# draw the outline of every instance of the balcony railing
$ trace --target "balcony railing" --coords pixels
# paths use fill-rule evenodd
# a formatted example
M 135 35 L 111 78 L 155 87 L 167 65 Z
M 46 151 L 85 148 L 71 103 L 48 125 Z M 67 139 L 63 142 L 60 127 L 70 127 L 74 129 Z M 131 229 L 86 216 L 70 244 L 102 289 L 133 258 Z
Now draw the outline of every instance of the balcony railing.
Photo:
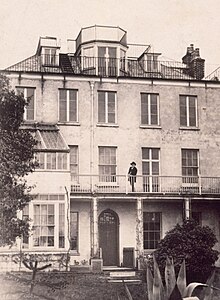
M 123 193 L 127 194 L 135 192 L 136 193 L 144 193 L 148 194 L 152 193 L 163 194 L 194 194 L 196 195 L 213 194 L 215 195 L 220 194 L 220 177 L 200 177 L 195 176 L 191 177 L 173 176 L 155 176 L 139 175 L 135 177 L 134 187 L 134 191 L 132 191 L 132 182 L 133 178 L 129 178 L 128 176 L 124 175 L 79 175 L 74 177 L 74 181 L 71 182 L 71 193 L 102 193 L 106 194 L 111 193 Z
M 78 56 L 63 54 L 58 55 L 60 56 L 53 55 L 49 56 L 45 55 L 38 56 L 36 55 L 29 58 L 6 69 L 6 71 L 27 72 L 59 73 L 82 75 L 88 75 L 104 77 L 127 77 L 150 78 L 180 79 L 194 80 L 196 79 L 189 75 L 189 69 L 183 64 L 178 62 L 168 61 L 149 60 L 139 59 L 112 58 L 94 57 Z

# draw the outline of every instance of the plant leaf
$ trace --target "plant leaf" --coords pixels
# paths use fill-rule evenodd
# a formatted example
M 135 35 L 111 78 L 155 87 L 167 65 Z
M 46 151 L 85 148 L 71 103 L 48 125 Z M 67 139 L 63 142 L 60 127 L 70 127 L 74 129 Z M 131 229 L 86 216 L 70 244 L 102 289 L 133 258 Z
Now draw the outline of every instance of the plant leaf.
M 165 276 L 166 288 L 167 298 L 169 298 L 171 294 L 174 289 L 176 284 L 176 280 L 174 267 L 173 258 L 171 261 L 168 256 L 166 260 L 165 272 Z
M 207 288 L 205 288 L 202 294 L 202 299 L 205 300 L 211 300 L 212 298 L 213 291 L 212 286 L 212 285 L 214 281 L 215 275 L 215 271 L 214 271 L 211 276 L 207 281 L 206 286 L 207 284 Z
M 150 300 L 154 300 L 153 297 L 153 279 L 154 281 L 152 274 L 151 270 L 150 270 L 149 266 L 147 266 L 146 273 L 147 287 L 148 299 Z
M 207 285 L 205 284 L 194 282 L 192 283 L 190 283 L 187 287 L 185 292 L 184 297 L 191 297 L 193 292 L 194 291 L 196 287 L 201 286 L 203 286 L 207 287 Z
M 163 285 L 159 268 L 156 260 L 154 256 L 153 255 L 154 265 L 154 272 L 153 289 L 153 300 L 164 300 L 165 294 L 164 288 Z
M 127 295 L 129 300 L 133 300 L 132 296 L 127 285 L 125 283 L 125 287 L 126 295 Z
M 186 271 L 185 260 L 183 260 L 183 261 L 180 268 L 177 280 L 177 285 L 180 292 L 182 296 L 183 297 L 185 293 L 186 289 Z

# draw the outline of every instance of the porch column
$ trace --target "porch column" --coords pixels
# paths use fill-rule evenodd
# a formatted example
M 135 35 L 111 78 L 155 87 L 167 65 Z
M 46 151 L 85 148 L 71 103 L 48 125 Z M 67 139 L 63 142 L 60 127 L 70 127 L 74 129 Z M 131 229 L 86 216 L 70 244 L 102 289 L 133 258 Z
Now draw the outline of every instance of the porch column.
M 137 255 L 143 254 L 143 202 L 142 198 L 137 198 L 137 207 L 136 224 L 136 245 Z
M 191 199 L 188 197 L 184 199 L 184 210 L 185 220 L 186 220 L 190 219 L 191 209 Z
M 92 223 L 93 227 L 93 255 L 94 255 L 98 254 L 99 246 L 98 229 L 98 202 L 97 198 L 94 197 L 93 200 L 93 225 Z

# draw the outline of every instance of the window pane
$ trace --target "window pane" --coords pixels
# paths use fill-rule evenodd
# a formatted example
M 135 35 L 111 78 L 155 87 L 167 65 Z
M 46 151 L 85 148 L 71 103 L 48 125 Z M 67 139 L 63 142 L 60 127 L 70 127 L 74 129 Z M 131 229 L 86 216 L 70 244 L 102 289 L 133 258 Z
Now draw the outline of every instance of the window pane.
M 78 212 L 72 212 L 71 210 L 70 215 L 70 249 L 73 250 L 78 250 Z
M 151 125 L 158 125 L 158 113 L 157 98 L 158 96 L 155 94 L 151 94 Z
M 154 249 L 156 248 L 161 237 L 161 213 L 155 212 L 144 212 L 143 217 L 143 229 L 144 229 L 143 233 L 144 245 L 144 249 Z
M 149 124 L 148 115 L 148 94 L 141 94 L 141 124 Z
M 196 98 L 194 97 L 189 97 L 189 126 L 196 126 Z
M 186 96 L 180 96 L 180 125 L 183 126 L 187 126 L 187 111 L 186 100 Z
M 67 121 L 67 91 L 63 89 L 62 88 L 59 92 L 59 121 Z
M 111 92 L 108 92 L 108 123 L 115 123 L 115 93 Z
M 77 121 L 77 91 L 75 90 L 69 90 L 69 121 Z
M 142 148 L 142 159 L 149 159 L 149 148 Z
M 106 122 L 105 113 L 105 92 L 98 92 L 98 122 Z
M 34 120 L 34 95 L 35 89 L 33 88 L 27 88 L 27 99 L 28 105 L 26 107 L 27 112 L 26 119 L 29 120 Z

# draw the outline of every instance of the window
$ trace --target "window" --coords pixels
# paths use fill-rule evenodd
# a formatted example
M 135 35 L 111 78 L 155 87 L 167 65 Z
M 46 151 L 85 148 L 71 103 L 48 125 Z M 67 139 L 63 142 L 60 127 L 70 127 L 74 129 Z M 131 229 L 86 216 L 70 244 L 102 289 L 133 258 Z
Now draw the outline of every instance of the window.
M 36 247 L 50 247 L 54 246 L 55 232 L 54 230 L 55 226 L 55 215 L 54 204 L 35 204 L 34 206 L 34 210 L 33 241 L 33 245 Z
M 116 123 L 116 93 L 114 92 L 105 92 L 99 91 L 98 94 L 98 122 L 101 123 Z
M 29 205 L 27 205 L 23 208 L 22 213 L 22 220 L 26 220 L 29 219 Z M 28 247 L 29 241 L 29 237 L 27 236 L 23 236 L 22 243 L 22 247 L 23 249 L 27 249 Z
M 78 120 L 78 102 L 77 95 L 78 91 L 76 90 L 59 89 L 59 121 L 62 122 L 77 122 Z
M 35 88 L 23 87 L 17 87 L 17 92 L 20 96 L 22 93 L 27 102 L 27 105 L 25 106 L 24 115 L 24 120 L 29 120 L 31 121 L 35 119 Z
M 158 101 L 159 95 L 157 94 L 155 94 L 141 93 L 141 124 L 144 125 L 159 125 L 159 108 Z
M 159 190 L 159 178 L 160 158 L 159 152 L 160 152 L 158 148 L 142 148 L 142 166 L 143 182 L 143 186 L 144 192 L 158 192 Z
M 65 204 L 63 203 L 59 203 L 59 248 L 64 248 L 65 246 Z
M 66 216 L 65 213 L 65 195 L 51 194 L 53 195 L 39 195 L 32 200 L 23 210 L 23 219 L 27 218 L 29 217 L 32 221 L 32 234 L 27 238 L 23 238 L 22 248 L 45 248 L 49 247 L 58 248 L 65 248 L 65 227 L 66 229 L 65 220 Z
M 161 238 L 161 213 L 159 212 L 144 212 L 143 215 L 143 233 L 144 249 L 156 249 Z
M 197 117 L 197 97 L 195 96 L 188 96 L 180 95 L 180 126 L 191 127 L 196 127 L 198 126 Z
M 199 166 L 198 165 L 198 150 L 190 149 L 182 149 L 182 169 L 183 183 L 198 183 Z
M 37 169 L 54 170 L 67 170 L 67 153 L 57 152 L 36 152 L 35 155 L 38 165 Z
M 70 214 L 70 249 L 73 250 L 78 251 L 78 222 L 79 220 L 78 216 L 78 212 L 71 211 Z
M 56 53 L 56 49 L 54 48 L 47 48 L 43 51 L 45 51 L 44 54 L 45 52 L 44 63 L 46 65 L 53 65 L 51 66 L 57 65 Z
M 79 174 L 78 165 L 78 146 L 69 146 L 70 150 L 70 164 L 71 180 L 73 182 L 78 182 L 78 172 Z
M 99 181 L 102 182 L 116 182 L 116 147 L 99 147 Z

